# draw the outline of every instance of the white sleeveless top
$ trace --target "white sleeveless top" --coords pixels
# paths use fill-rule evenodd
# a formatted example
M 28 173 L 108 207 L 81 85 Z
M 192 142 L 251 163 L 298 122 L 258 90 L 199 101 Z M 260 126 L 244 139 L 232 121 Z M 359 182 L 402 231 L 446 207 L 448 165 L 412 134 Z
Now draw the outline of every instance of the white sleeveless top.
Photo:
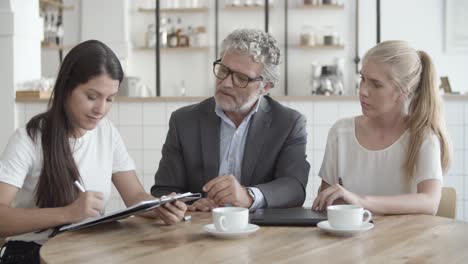
M 325 182 L 331 185 L 338 183 L 340 177 L 344 187 L 348 190 L 355 193 L 363 195 L 396 195 L 408 193 L 416 193 L 418 184 L 424 180 L 437 179 L 443 183 L 442 171 L 440 158 L 441 152 L 440 147 L 440 143 L 436 135 L 432 133 L 425 138 L 421 147 L 417 161 L 414 176 L 410 182 L 406 181 L 406 177 L 403 169 L 404 163 L 407 157 L 407 151 L 410 137 L 409 130 L 405 131 L 399 139 L 387 148 L 375 151 L 369 150 L 360 145 L 355 134 L 355 117 L 338 120 L 329 131 L 325 153 L 319 175 Z

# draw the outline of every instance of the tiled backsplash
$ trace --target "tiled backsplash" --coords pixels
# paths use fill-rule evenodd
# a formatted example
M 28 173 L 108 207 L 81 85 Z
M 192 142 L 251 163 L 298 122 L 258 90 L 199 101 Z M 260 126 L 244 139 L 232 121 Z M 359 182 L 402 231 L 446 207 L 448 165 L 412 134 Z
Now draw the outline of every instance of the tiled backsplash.
M 164 142 L 168 128 L 168 123 L 171 113 L 180 107 L 191 104 L 191 102 L 122 102 L 113 104 L 109 117 L 119 130 L 126 144 L 130 154 L 135 161 L 139 177 L 147 192 L 151 188 L 161 155 L 161 149 Z M 322 161 L 328 132 L 333 123 L 340 118 L 361 114 L 360 105 L 355 101 L 349 101 L 329 101 L 325 102 L 317 101 L 286 101 L 282 103 L 303 113 L 307 119 L 308 142 L 307 147 L 307 158 L 311 166 L 305 206 L 310 206 L 315 196 L 321 180 L 317 175 Z M 468 102 L 452 100 L 448 100 L 445 105 L 446 117 L 449 132 L 454 148 L 454 162 L 448 174 L 444 179 L 444 185 L 456 188 L 458 200 L 458 218 L 468 222 L 468 167 L 464 167 L 468 162 Z M 17 103 L 17 126 L 24 126 L 25 122 L 38 113 L 45 111 L 46 103 Z M 107 211 L 114 211 L 124 206 L 117 192 L 113 189 L 113 195 L 107 207 Z

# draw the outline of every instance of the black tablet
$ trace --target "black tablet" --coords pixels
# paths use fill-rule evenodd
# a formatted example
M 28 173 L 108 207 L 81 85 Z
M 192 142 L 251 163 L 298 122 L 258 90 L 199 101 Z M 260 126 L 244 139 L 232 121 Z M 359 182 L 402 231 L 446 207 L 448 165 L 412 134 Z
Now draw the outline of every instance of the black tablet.
M 313 211 L 309 208 L 299 207 L 301 208 L 274 209 L 259 209 L 252 213 L 250 223 L 260 225 L 281 226 L 315 226 L 319 222 L 327 220 L 327 216 L 325 212 L 317 212 Z

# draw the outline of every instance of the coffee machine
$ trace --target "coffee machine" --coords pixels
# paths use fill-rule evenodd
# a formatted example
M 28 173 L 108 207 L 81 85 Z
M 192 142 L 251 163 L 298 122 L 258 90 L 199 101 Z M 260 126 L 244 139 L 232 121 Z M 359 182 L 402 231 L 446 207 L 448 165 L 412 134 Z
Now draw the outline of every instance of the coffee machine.
M 341 95 L 344 93 L 343 82 L 343 65 L 342 61 L 338 59 L 335 64 L 329 65 L 320 65 L 316 63 L 312 63 L 311 81 L 312 91 L 312 95 Z

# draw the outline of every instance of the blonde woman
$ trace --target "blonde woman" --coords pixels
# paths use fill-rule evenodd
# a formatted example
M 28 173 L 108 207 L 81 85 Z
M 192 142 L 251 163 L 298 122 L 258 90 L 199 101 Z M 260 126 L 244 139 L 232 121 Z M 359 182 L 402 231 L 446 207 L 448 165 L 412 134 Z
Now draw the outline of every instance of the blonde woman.
M 363 115 L 338 121 L 329 131 L 325 155 L 319 174 L 322 179 L 320 190 L 313 204 L 313 210 L 322 210 L 333 203 L 343 203 L 359 205 L 375 213 L 382 214 L 436 214 L 439 204 L 443 179 L 449 165 L 451 152 L 443 116 L 442 101 L 435 82 L 435 70 L 429 54 L 416 50 L 405 41 L 385 41 L 369 50 L 363 60 L 359 97 Z

